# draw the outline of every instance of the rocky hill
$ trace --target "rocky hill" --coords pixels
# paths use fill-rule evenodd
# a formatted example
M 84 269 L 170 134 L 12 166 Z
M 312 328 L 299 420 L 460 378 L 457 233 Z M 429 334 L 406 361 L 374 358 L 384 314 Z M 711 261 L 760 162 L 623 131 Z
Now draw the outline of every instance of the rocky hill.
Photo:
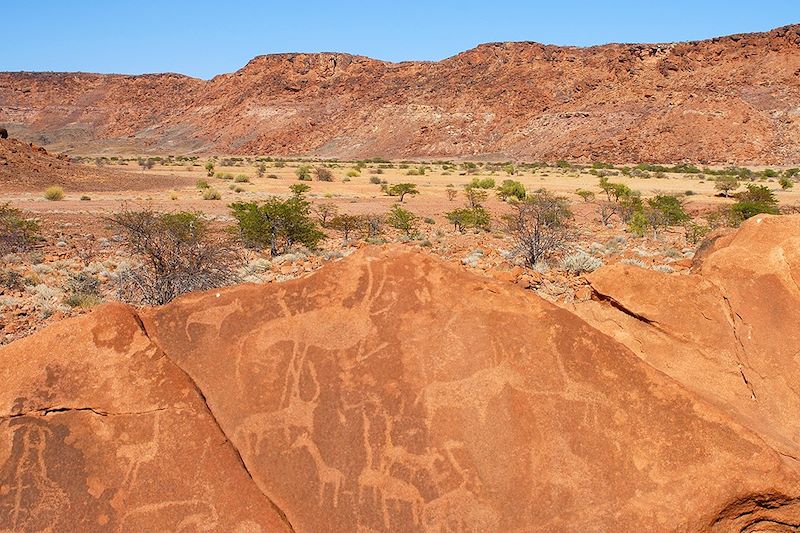
M 19 191 L 41 191 L 50 186 L 57 185 L 69 191 L 149 190 L 164 189 L 192 183 L 191 179 L 172 176 L 165 176 L 124 172 L 105 167 L 101 168 L 74 163 L 65 154 L 52 154 L 42 147 L 10 138 L 0 140 L 0 192 Z
M 800 526 L 799 378 L 796 323 L 800 322 L 800 216 L 756 217 L 709 247 L 690 276 L 600 269 L 593 277 L 594 299 L 570 313 L 513 285 L 474 276 L 423 251 L 400 247 L 365 249 L 306 278 L 281 284 L 241 286 L 187 296 L 161 308 L 136 310 L 114 303 L 0 348 L 0 510 L 0 530 L 114 530 L 327 531 L 781 531 Z
M 69 73 L 0 73 L 0 121 L 14 136 L 49 146 L 81 152 L 108 151 L 305 154 L 333 157 L 441 157 L 597 160 L 620 162 L 677 162 L 762 164 L 791 164 L 800 161 L 800 26 L 794 25 L 763 33 L 745 34 L 694 42 L 638 45 L 614 44 L 586 48 L 550 46 L 527 42 L 486 44 L 439 62 L 390 63 L 344 54 L 283 54 L 257 57 L 239 71 L 206 81 L 174 74 L 134 76 Z

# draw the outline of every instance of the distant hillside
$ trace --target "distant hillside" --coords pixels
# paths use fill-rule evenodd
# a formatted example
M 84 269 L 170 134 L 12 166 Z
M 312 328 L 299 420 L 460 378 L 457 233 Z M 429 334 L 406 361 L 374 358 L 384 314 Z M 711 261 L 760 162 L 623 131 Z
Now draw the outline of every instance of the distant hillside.
M 284 54 L 256 57 L 241 70 L 206 81 L 174 74 L 136 76 L 71 73 L 0 73 L 0 123 L 16 137 L 54 148 L 79 152 L 120 151 L 295 154 L 334 157 L 483 157 L 534 160 L 588 160 L 762 164 L 791 164 L 800 162 L 800 24 L 762 33 L 746 34 L 687 43 L 647 45 L 613 44 L 587 48 L 548 46 L 535 43 L 499 43 L 482 45 L 443 61 L 390 63 L 344 54 Z

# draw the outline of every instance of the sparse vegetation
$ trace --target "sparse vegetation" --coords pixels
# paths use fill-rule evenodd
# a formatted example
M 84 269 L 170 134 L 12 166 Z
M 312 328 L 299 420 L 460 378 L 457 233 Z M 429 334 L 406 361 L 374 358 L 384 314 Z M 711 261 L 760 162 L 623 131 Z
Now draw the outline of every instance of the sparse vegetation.
M 4 204 L 0 204 L 0 247 L 4 252 L 9 251 L 22 251 L 27 249 L 39 239 L 40 229 L 38 222 L 34 219 L 26 215 L 22 210 L 12 207 L 8 203 Z
M 507 229 L 516 242 L 518 253 L 522 254 L 527 264 L 531 266 L 561 250 L 571 237 L 569 222 L 572 216 L 566 199 L 544 191 L 529 195 L 522 201 L 513 204 L 514 212 L 504 217 Z
M 63 199 L 65 195 L 63 187 L 58 186 L 49 186 L 44 192 L 44 198 L 50 201 L 59 201 Z
M 118 274 L 118 289 L 120 298 L 126 301 L 151 305 L 162 305 L 184 293 L 226 285 L 236 280 L 234 271 L 238 258 L 211 230 L 210 226 L 198 212 L 188 212 L 158 213 L 150 209 L 136 210 L 125 209 L 108 218 L 109 222 L 125 235 L 127 245 L 139 262 Z

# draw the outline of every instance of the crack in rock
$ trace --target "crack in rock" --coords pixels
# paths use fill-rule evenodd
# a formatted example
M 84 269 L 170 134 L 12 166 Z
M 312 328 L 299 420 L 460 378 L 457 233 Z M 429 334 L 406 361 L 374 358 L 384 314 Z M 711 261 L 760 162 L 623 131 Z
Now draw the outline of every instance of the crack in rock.
M 225 439 L 225 443 L 230 446 L 245 472 L 271 507 L 281 519 L 290 531 L 294 532 L 295 530 L 284 511 L 270 498 L 254 477 L 237 446 L 234 444 L 220 424 L 209 405 L 206 396 L 191 375 L 173 360 L 150 335 L 143 321 L 138 313 L 136 309 L 131 308 L 131 312 L 144 335 L 150 340 L 166 360 L 170 362 L 186 379 L 198 395 L 211 419 Z
M 164 411 L 168 407 L 160 407 L 148 410 L 141 411 L 121 412 L 110 412 L 94 407 L 79 407 L 53 406 L 16 413 L 4 415 L 0 415 L 0 420 L 4 420 L 30 416 L 35 416 L 44 417 L 52 414 L 74 412 L 89 412 L 102 417 L 113 416 L 131 416 L 149 414 L 160 411 Z

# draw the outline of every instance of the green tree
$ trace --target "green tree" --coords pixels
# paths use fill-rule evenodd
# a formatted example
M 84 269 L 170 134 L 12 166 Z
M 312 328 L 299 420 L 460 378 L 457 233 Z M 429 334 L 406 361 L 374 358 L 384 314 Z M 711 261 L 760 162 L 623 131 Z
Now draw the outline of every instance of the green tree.
M 673 195 L 657 195 L 647 200 L 647 207 L 644 211 L 648 224 L 652 229 L 654 238 L 658 238 L 658 229 L 681 224 L 689 220 L 689 216 L 685 211 L 681 199 Z
M 418 222 L 418 217 L 410 211 L 405 209 L 398 205 L 394 205 L 388 213 L 385 219 L 386 223 L 395 228 L 404 231 L 407 236 L 410 236 L 416 229 Z
M 329 224 L 329 227 L 341 233 L 345 243 L 348 241 L 351 233 L 363 230 L 365 226 L 365 220 L 363 216 L 348 214 L 338 214 L 332 218 Z
M 779 180 L 779 185 L 781 186 L 782 190 L 786 190 L 791 189 L 794 185 L 794 183 L 792 179 L 788 177 L 784 176 L 782 176 Z
M 721 175 L 723 176 L 718 176 L 715 180 L 714 186 L 715 190 L 722 192 L 725 197 L 729 197 L 731 191 L 733 191 L 738 188 L 740 184 L 738 178 L 733 175 Z
M 469 207 L 455 209 L 445 214 L 446 219 L 453 224 L 455 230 L 462 232 L 467 228 L 471 227 L 485 229 L 489 228 L 490 216 L 487 210 L 481 207 L 470 208 Z
M 497 195 L 501 200 L 506 201 L 512 198 L 523 200 L 526 196 L 526 190 L 523 184 L 518 181 L 508 179 L 503 181 L 497 189 Z
M 310 215 L 310 203 L 299 194 L 286 199 L 273 197 L 260 204 L 253 202 L 238 202 L 230 205 L 233 217 L 237 220 L 239 237 L 246 246 L 264 249 L 268 248 L 272 256 L 285 253 L 295 244 L 299 243 L 313 249 L 324 238 L 324 234 L 318 229 L 316 223 Z
M 205 165 L 205 167 L 204 167 L 207 172 L 207 176 L 209 177 L 213 177 L 214 175 L 214 169 L 215 167 L 214 162 L 209 160 Z
M 464 191 L 469 207 L 474 208 L 481 207 L 483 203 L 487 200 L 488 196 L 488 192 L 483 189 L 474 187 L 467 185 Z
M 405 195 L 414 195 L 419 194 L 419 192 L 416 185 L 412 183 L 399 183 L 394 185 L 393 185 L 388 188 L 388 194 L 391 196 L 399 196 L 399 202 L 403 202 Z

